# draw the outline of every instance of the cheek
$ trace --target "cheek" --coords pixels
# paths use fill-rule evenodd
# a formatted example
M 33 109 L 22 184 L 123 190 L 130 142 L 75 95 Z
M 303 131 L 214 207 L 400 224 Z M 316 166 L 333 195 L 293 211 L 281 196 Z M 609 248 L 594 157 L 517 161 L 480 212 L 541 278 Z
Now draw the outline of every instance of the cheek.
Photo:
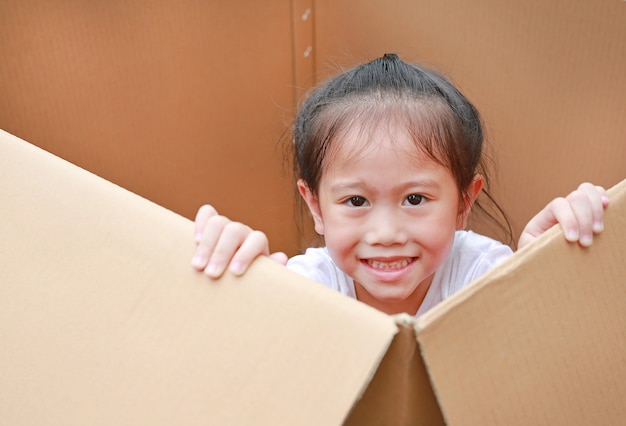
M 421 246 L 429 252 L 432 257 L 444 259 L 448 254 L 453 242 L 456 229 L 456 217 L 444 221 L 440 220 L 426 221 L 421 223 L 414 228 L 414 236 Z
M 325 221 L 325 227 L 326 233 L 324 238 L 326 246 L 335 262 L 345 271 L 347 267 L 346 262 L 349 259 L 353 257 L 353 251 L 360 241 L 361 234 L 357 226 L 349 226 L 345 223 L 341 223 L 330 221 Z
M 326 245 L 337 251 L 347 251 L 359 241 L 359 234 L 353 227 L 347 226 L 342 226 L 338 224 L 325 222 L 325 228 L 326 232 L 325 239 Z

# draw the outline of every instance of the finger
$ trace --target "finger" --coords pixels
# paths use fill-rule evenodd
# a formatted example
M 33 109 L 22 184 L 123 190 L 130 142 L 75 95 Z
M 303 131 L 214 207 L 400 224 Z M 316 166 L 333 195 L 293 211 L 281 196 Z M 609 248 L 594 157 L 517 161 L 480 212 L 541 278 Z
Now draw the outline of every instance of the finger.
M 282 265 L 286 265 L 288 258 L 287 254 L 283 252 L 276 252 L 269 255 L 269 258 L 278 263 Z
M 212 278 L 219 278 L 225 271 L 228 266 L 235 258 L 236 254 L 239 254 L 240 248 L 250 237 L 254 232 L 251 228 L 241 223 L 229 221 L 222 229 L 210 256 L 205 270 L 205 274 Z M 244 251 L 243 256 L 245 260 L 246 253 Z
M 608 207 L 609 203 L 609 198 L 607 190 L 604 187 L 600 186 L 595 186 L 596 191 L 599 193 L 602 201 L 603 208 L 604 208 Z
M 256 258 L 261 255 L 269 255 L 269 243 L 267 237 L 263 232 L 254 230 L 250 232 L 246 239 L 241 244 L 232 259 L 229 266 L 230 271 L 236 275 L 240 275 L 244 273 Z
M 210 218 L 218 215 L 217 210 L 212 206 L 207 204 L 200 207 L 197 213 L 194 221 L 195 225 L 195 239 L 196 243 L 199 243 L 203 233 L 206 224 Z
M 574 242 L 579 241 L 579 232 L 578 221 L 569 201 L 562 197 L 560 197 L 553 200 L 547 207 L 553 217 L 560 226 L 564 234 L 567 241 Z
M 593 235 L 602 232 L 604 228 L 604 209 L 608 206 L 609 200 L 607 191 L 603 187 L 593 185 L 589 183 L 584 183 L 579 186 L 578 190 L 573 193 L 572 196 L 579 195 L 572 202 L 572 207 L 577 215 L 579 222 L 579 228 L 581 236 L 580 243 L 584 246 L 590 246 L 593 240 Z M 576 193 L 581 193 L 585 196 L 583 197 Z
M 587 208 L 591 211 L 590 226 L 585 215 L 583 223 L 579 223 L 581 235 L 584 234 L 593 237 L 593 234 L 601 233 L 604 229 L 604 209 L 608 202 L 608 198 L 606 195 L 606 191 L 600 186 L 596 186 L 589 183 L 583 183 L 578 188 L 588 199 L 581 198 L 580 202 L 587 202 L 589 206 L 585 206 L 581 214 L 586 215 L 587 213 Z M 572 206 L 576 209 L 578 205 Z
M 230 223 L 230 220 L 223 216 L 217 215 L 209 217 L 204 225 L 198 241 L 196 249 L 192 259 L 192 263 L 193 267 L 199 270 L 205 270 L 225 227 Z

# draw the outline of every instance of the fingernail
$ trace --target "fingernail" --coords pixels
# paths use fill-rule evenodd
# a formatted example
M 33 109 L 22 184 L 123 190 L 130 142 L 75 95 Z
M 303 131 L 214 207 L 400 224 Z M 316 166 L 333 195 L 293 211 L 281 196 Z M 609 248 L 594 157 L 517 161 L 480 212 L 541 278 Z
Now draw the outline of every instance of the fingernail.
M 208 264 L 204 271 L 205 273 L 205 274 L 211 277 L 213 277 L 217 275 L 218 270 L 217 265 L 213 264 Z
M 576 241 L 579 239 L 579 235 L 577 230 L 573 229 L 569 229 L 566 233 L 566 239 L 569 241 Z
M 237 275 L 241 275 L 243 273 L 243 269 L 244 269 L 242 264 L 238 262 L 232 262 L 230 266 L 230 270 L 233 274 Z
M 609 197 L 607 195 L 603 195 L 602 194 L 601 199 L 604 205 L 608 205 L 609 201 Z
M 196 267 L 197 268 L 201 268 L 203 265 L 203 258 L 199 255 L 197 255 L 192 258 L 192 266 Z
M 591 246 L 593 239 L 594 238 L 590 235 L 582 235 L 580 238 L 579 242 L 582 246 L 586 247 Z
M 604 229 L 604 225 L 602 221 L 595 221 L 593 224 L 593 231 L 597 233 L 602 232 Z

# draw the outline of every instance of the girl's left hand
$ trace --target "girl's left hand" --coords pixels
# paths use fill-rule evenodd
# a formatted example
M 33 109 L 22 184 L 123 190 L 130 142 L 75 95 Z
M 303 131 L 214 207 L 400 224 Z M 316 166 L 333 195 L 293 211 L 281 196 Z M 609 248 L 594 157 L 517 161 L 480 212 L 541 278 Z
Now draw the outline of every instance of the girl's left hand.
M 524 229 L 519 239 L 518 248 L 525 246 L 556 224 L 560 224 L 567 241 L 577 242 L 585 248 L 592 244 L 594 234 L 602 232 L 604 228 L 604 209 L 608 206 L 609 200 L 606 190 L 602 187 L 587 183 L 583 183 L 574 191 L 565 197 L 560 197 L 553 200 L 542 210 L 530 220 Z

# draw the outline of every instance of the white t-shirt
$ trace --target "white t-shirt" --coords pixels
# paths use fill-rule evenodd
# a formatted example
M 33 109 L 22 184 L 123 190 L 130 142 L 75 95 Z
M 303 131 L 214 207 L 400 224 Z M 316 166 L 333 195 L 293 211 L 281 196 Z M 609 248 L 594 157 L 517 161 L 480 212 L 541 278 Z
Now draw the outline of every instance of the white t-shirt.
M 510 247 L 488 237 L 477 234 L 471 231 L 456 231 L 455 240 L 449 256 L 435 273 L 430 287 L 415 317 L 422 314 L 440 302 L 466 286 L 471 282 L 484 274 L 513 253 Z M 295 256 L 289 259 L 287 265 L 289 269 L 352 298 L 356 298 L 353 279 L 347 275 L 336 266 L 329 255 L 328 250 L 324 248 L 308 248 L 304 254 Z

